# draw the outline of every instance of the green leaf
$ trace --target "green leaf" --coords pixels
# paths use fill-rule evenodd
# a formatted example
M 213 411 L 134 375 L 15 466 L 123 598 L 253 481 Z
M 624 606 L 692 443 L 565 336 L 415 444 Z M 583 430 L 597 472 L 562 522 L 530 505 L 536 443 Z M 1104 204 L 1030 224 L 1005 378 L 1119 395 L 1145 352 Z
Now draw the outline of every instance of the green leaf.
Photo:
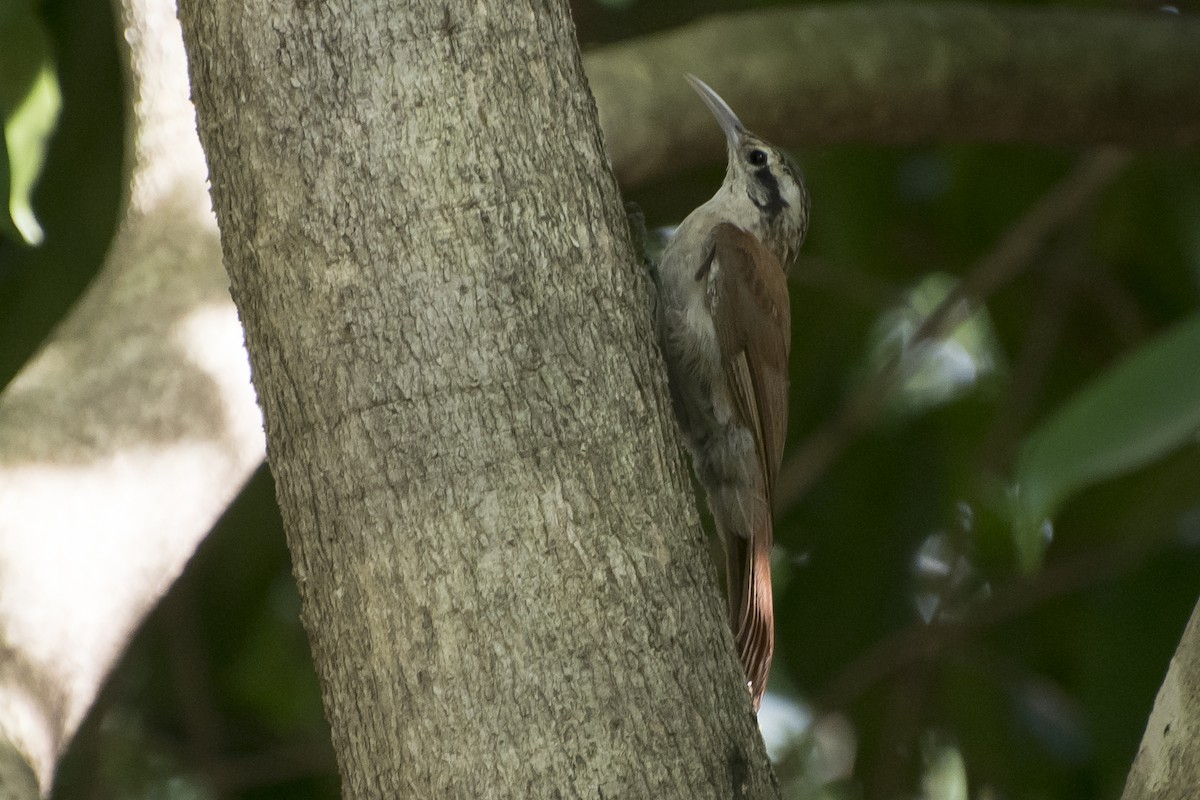
M 1152 341 L 1096 379 L 1027 439 L 1019 453 L 1014 484 L 1010 494 L 1016 550 L 1021 567 L 1030 572 L 1039 566 L 1053 515 L 1066 498 L 1083 488 L 1142 467 L 1194 439 L 1200 427 L 1200 314 Z
M 0 214 L 0 230 L 29 244 L 39 244 L 43 238 L 43 232 L 33 211 L 31 196 L 43 166 L 50 137 L 56 125 L 61 105 L 61 97 L 48 38 L 32 5 L 11 3 L 0 6 L 0 119 L 3 123 L 3 146 L 0 150 L 0 190 L 8 201 L 5 205 L 6 213 Z

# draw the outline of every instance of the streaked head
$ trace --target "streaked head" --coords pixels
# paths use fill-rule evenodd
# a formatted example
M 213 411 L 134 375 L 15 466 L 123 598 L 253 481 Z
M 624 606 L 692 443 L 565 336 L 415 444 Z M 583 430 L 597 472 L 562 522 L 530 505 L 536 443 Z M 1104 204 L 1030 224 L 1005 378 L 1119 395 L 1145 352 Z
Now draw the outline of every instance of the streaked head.
M 730 190 L 732 202 L 751 204 L 758 212 L 754 233 L 779 257 L 781 263 L 786 267 L 799 250 L 807 232 L 809 216 L 809 198 L 802 174 L 794 161 L 783 151 L 748 131 L 725 101 L 712 89 L 700 79 L 688 74 L 687 79 L 714 115 L 726 137 L 728 148 L 728 167 L 723 189 Z

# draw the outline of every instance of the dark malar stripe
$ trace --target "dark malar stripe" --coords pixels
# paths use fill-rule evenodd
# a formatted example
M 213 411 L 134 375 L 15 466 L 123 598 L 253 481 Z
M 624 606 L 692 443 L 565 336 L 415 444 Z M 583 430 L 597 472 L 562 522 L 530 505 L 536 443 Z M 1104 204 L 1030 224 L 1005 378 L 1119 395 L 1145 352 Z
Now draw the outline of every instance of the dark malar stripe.
M 754 172 L 755 177 L 766 192 L 767 197 L 765 202 L 760 202 L 755 196 L 753 191 L 748 191 L 749 198 L 757 207 L 773 219 L 781 213 L 789 204 L 783 199 L 777 179 L 768 167 L 762 167 Z

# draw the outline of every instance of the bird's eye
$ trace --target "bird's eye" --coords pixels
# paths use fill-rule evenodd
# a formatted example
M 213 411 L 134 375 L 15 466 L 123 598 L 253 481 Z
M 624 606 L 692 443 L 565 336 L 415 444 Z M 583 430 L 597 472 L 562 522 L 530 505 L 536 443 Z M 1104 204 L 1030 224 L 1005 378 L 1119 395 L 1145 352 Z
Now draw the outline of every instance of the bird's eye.
M 768 156 L 763 150 L 759 149 L 750 150 L 747 156 L 748 162 L 755 167 L 761 167 L 766 165 L 768 161 Z

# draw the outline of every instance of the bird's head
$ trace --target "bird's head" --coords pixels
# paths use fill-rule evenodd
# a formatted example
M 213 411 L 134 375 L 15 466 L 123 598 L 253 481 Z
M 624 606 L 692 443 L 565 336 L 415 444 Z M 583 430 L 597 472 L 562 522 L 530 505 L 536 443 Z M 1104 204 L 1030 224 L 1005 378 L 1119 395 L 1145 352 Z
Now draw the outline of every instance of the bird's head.
M 809 196 L 801 173 L 795 162 L 783 151 L 748 131 L 725 101 L 704 82 L 689 73 L 687 78 L 713 114 L 726 137 L 728 148 L 728 169 L 718 200 L 735 205 L 729 209 L 731 220 L 759 238 L 779 259 L 786 269 L 805 239 L 809 218 Z

